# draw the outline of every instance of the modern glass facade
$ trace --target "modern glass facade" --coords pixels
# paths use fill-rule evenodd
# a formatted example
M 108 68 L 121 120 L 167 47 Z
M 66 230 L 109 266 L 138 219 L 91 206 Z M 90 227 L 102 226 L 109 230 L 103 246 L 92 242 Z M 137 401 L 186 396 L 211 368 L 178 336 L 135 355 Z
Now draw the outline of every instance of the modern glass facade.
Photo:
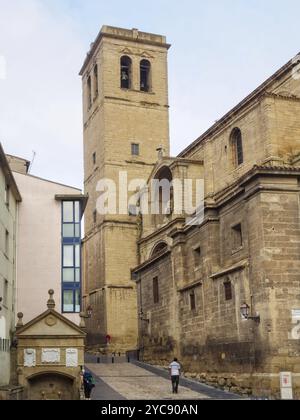
M 81 309 L 81 228 L 81 206 L 80 201 L 63 201 L 62 204 L 62 313 L 79 313 Z

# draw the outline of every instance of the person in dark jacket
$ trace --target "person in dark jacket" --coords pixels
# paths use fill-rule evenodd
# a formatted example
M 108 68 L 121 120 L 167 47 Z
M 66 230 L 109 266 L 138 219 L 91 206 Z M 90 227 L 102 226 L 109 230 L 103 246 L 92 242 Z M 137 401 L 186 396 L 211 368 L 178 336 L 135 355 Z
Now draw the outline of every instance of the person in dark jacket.
M 93 377 L 91 373 L 87 372 L 84 372 L 83 378 L 83 382 L 85 398 L 87 400 L 91 400 L 91 395 L 92 391 L 95 386 L 95 382 Z

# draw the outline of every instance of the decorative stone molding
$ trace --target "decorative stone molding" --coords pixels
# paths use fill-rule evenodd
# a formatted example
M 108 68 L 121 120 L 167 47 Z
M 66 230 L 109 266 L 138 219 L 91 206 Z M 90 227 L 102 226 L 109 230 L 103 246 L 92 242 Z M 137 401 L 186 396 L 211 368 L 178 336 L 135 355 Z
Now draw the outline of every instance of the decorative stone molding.
M 57 320 L 53 315 L 49 315 L 45 320 L 45 324 L 51 327 L 55 326 L 57 324 Z

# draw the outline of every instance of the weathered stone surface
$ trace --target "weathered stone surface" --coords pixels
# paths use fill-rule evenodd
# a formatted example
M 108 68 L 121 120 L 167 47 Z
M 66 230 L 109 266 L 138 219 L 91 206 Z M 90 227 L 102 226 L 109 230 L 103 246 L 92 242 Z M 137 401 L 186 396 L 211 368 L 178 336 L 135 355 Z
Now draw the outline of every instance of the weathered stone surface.
M 206 372 L 206 376 L 197 376 L 198 379 L 214 386 L 226 387 L 247 395 L 252 389 L 255 394 L 267 393 L 277 395 L 279 388 L 279 372 L 287 369 L 299 375 L 299 338 L 297 323 L 292 318 L 292 310 L 300 307 L 300 251 L 299 164 L 291 165 L 291 156 L 299 156 L 300 149 L 300 81 L 293 80 L 290 73 L 269 85 L 270 95 L 263 96 L 256 102 L 250 102 L 246 114 L 241 108 L 213 133 L 182 154 L 179 158 L 203 160 L 204 168 L 205 191 L 207 198 L 204 223 L 200 226 L 188 227 L 180 220 L 165 221 L 159 228 L 145 216 L 139 246 L 142 264 L 135 269 L 141 280 L 138 285 L 138 308 L 145 307 L 150 325 L 140 324 L 140 335 L 143 339 L 143 354 L 149 359 L 178 356 L 189 378 L 194 373 Z M 231 134 L 234 127 L 239 127 L 242 134 L 244 157 L 244 163 L 235 168 Z M 154 246 L 162 242 L 168 243 L 170 253 L 144 268 Z M 159 303 L 153 304 L 152 278 L 158 278 L 161 298 Z M 299 97 L 295 100 L 277 95 L 280 83 Z M 247 319 L 241 317 L 241 306 L 246 302 L 249 306 L 249 315 L 258 319 Z M 175 178 L 176 158 L 166 163 Z M 187 162 L 184 177 L 187 177 L 190 163 Z M 173 346 L 167 346 L 163 338 L 167 337 Z M 225 289 L 227 283 L 231 288 L 229 296 Z M 201 250 L 200 255 L 194 255 L 197 249 Z
M 292 63 L 269 81 L 261 92 L 250 97 L 176 159 L 167 156 L 156 162 L 157 141 L 169 152 L 167 69 L 167 50 L 161 39 L 154 44 L 133 40 L 133 32 L 116 29 L 113 38 L 103 38 L 90 55 L 83 72 L 85 172 L 85 189 L 90 198 L 86 212 L 85 268 L 85 306 L 92 305 L 94 316 L 87 323 L 92 345 L 104 344 L 109 334 L 108 350 L 118 350 L 139 347 L 141 358 L 156 365 L 167 365 L 175 355 L 179 358 L 187 377 L 195 377 L 210 384 L 244 392 L 279 394 L 279 372 L 288 368 L 295 374 L 299 374 L 299 338 L 291 310 L 300 309 L 300 225 L 299 221 L 300 133 L 300 81 L 292 77 Z M 164 169 L 174 179 L 204 179 L 206 200 L 205 219 L 199 227 L 186 225 L 185 220 L 174 215 L 146 215 L 139 221 L 126 215 L 93 219 L 97 198 L 96 187 L 100 177 L 116 179 L 119 170 L 127 170 L 129 179 L 158 175 Z M 139 91 L 139 62 L 143 54 L 151 55 L 153 92 L 147 94 Z M 120 90 L 120 58 L 124 51 L 132 58 L 133 69 L 132 90 Z M 88 108 L 87 103 L 88 76 L 93 73 L 96 62 L 99 70 L 99 93 Z M 242 131 L 243 163 L 238 166 L 236 146 L 232 134 L 237 127 Z M 130 152 L 130 142 L 141 143 L 141 156 L 133 159 Z M 152 262 L 153 250 L 163 242 L 168 251 Z M 241 315 L 241 305 L 249 305 L 249 315 L 258 318 L 245 320 Z M 159 298 L 154 297 L 154 279 L 158 280 Z M 131 282 L 130 270 L 134 269 L 137 287 Z M 96 152 L 96 165 L 91 156 Z
M 114 181 L 119 185 L 119 171 L 127 173 L 128 183 L 134 179 L 143 179 L 147 180 L 157 159 L 157 148 L 161 145 L 167 155 L 169 151 L 169 133 L 167 71 L 167 48 L 164 37 L 148 34 L 137 37 L 130 31 L 123 29 L 106 27 L 102 29 L 101 42 L 94 51 L 83 71 L 84 167 L 85 177 L 85 192 L 89 194 L 89 200 L 85 214 L 85 232 L 86 238 L 84 246 L 85 264 L 84 287 L 84 307 L 93 306 L 93 318 L 87 321 L 88 339 L 91 345 L 105 344 L 107 335 L 111 337 L 109 351 L 121 351 L 132 350 L 137 347 L 138 327 L 138 319 L 136 286 L 131 280 L 131 269 L 138 264 L 137 243 L 140 228 L 137 218 L 129 215 L 126 209 L 124 215 L 102 216 L 98 214 L 95 222 L 93 217 L 99 195 L 97 185 L 100 179 L 107 178 Z M 120 89 L 120 59 L 123 54 L 132 58 L 132 78 L 131 89 Z M 146 57 L 151 61 L 151 92 L 142 92 L 140 88 L 140 61 Z M 92 76 L 92 106 L 88 105 L 88 76 Z M 140 144 L 140 156 L 132 156 L 131 143 Z M 98 82 L 96 90 L 94 71 L 96 63 L 98 67 Z M 95 152 L 96 162 L 92 159 Z

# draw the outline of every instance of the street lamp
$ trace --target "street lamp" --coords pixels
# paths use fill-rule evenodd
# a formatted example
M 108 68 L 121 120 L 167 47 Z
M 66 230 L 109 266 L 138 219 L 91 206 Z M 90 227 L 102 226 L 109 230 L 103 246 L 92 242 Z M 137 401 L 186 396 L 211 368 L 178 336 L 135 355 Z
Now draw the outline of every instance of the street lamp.
M 242 319 L 248 320 L 252 320 L 256 322 L 260 323 L 260 315 L 258 315 L 254 316 L 250 315 L 250 306 L 245 302 L 242 306 L 241 304 L 241 308 L 240 308 Z

